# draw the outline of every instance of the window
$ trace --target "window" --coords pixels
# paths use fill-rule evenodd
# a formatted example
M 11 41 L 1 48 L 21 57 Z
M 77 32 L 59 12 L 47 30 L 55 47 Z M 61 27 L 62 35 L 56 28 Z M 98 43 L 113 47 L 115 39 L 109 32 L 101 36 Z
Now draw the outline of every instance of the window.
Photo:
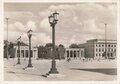
M 116 45 L 113 46 L 116 47 Z
M 101 46 L 104 47 L 104 45 Z
M 98 50 L 99 49 L 96 49 L 96 53 Z
M 101 56 L 101 54 L 98 55 Z
M 110 46 L 113 47 L 113 45 Z
M 99 49 L 99 52 L 101 52 L 101 49 Z
M 98 46 L 101 47 L 101 45 Z
M 97 54 L 96 55 L 97 57 Z
M 96 46 L 97 48 L 97 43 Z
M 102 52 L 104 52 L 104 49 L 102 49 Z

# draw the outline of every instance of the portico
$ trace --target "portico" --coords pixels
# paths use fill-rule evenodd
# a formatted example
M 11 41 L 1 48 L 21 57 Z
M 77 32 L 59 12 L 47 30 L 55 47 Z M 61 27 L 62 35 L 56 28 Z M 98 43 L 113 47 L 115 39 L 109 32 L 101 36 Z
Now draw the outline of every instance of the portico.
M 65 58 L 78 59 L 84 58 L 84 49 L 82 48 L 68 48 L 66 49 Z
M 20 48 L 20 58 L 24 58 L 25 59 L 29 57 L 29 46 L 27 45 L 21 45 Z M 35 58 L 35 60 L 38 56 L 38 52 L 37 48 L 34 48 L 34 46 L 31 50 L 32 56 L 31 54 L 32 58 Z M 17 58 L 18 54 L 17 56 L 18 52 L 18 46 L 16 45 L 14 46 L 15 50 L 15 58 Z

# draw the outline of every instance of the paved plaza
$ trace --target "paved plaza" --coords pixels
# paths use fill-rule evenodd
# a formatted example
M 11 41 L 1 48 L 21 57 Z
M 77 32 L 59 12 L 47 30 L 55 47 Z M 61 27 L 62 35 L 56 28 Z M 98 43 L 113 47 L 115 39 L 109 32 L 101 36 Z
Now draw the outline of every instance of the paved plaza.
M 7 81 L 110 81 L 117 80 L 117 75 L 116 60 L 110 60 L 112 61 L 106 60 L 98 61 L 96 60 L 92 61 L 84 62 L 81 60 L 72 60 L 69 62 L 68 62 L 65 60 L 56 60 L 57 66 L 58 72 L 59 70 L 60 76 L 58 77 L 46 77 L 48 78 L 41 76 L 43 75 L 50 71 L 51 65 L 51 60 L 47 60 L 43 59 L 38 60 L 32 59 L 32 63 L 34 67 L 33 69 L 28 69 L 24 70 L 23 68 L 25 68 L 28 64 L 28 60 L 26 59 L 27 60 L 22 59 L 21 61 L 21 65 L 16 65 L 17 61 L 17 59 L 12 59 L 6 60 L 5 58 L 4 63 L 4 80 Z

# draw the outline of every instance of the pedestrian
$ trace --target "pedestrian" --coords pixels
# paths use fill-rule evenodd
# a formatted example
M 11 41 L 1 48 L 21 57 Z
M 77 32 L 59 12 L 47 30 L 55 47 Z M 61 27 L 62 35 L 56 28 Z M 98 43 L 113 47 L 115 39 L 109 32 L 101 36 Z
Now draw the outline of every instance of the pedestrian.
M 69 59 L 68 57 L 67 62 L 71 61 L 70 57 Z

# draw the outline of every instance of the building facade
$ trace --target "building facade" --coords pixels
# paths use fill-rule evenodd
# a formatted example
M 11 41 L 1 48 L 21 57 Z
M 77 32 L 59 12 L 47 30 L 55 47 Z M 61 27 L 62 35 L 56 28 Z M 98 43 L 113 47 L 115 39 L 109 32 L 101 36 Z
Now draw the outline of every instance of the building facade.
M 107 41 L 100 39 L 94 39 L 90 40 L 87 40 L 87 42 L 82 44 L 77 45 L 80 47 L 78 48 L 68 48 L 60 47 L 56 47 L 55 56 L 56 59 L 65 59 L 63 58 L 68 59 L 68 58 L 75 59 L 91 58 L 96 59 L 107 59 L 111 58 L 111 59 L 113 58 L 114 60 L 117 56 L 116 57 L 117 49 L 117 41 L 115 40 L 105 40 Z M 38 58 L 51 59 L 52 57 L 52 48 L 50 47 L 46 47 L 42 46 L 40 47 L 35 47 L 37 48 L 33 47 L 31 48 L 32 52 L 31 55 L 32 53 L 32 58 L 36 58 L 34 59 Z M 26 44 L 22 42 L 20 44 L 20 57 L 23 58 L 28 58 L 29 56 L 29 46 Z M 14 44 L 8 47 L 10 47 L 9 51 L 9 55 L 13 56 L 11 57 L 13 58 L 17 58 L 18 54 L 18 45 L 13 43 Z M 7 50 L 4 50 L 4 56 L 6 51 Z M 15 45 L 14 46 L 14 47 L 11 46 Z M 6 49 L 5 47 L 4 49 Z
M 48 59 L 52 59 L 53 55 L 52 54 L 52 48 L 50 47 L 39 46 L 38 49 L 38 58 Z M 55 50 L 55 58 L 58 59 L 64 59 L 65 50 L 64 47 L 56 47 Z
M 87 42 L 82 44 L 79 44 L 79 48 L 66 48 L 65 58 L 78 59 L 86 58 L 99 59 L 114 59 L 118 56 L 116 56 L 117 50 L 116 51 L 117 47 L 117 41 L 115 40 L 108 40 L 106 41 L 102 39 L 93 39 L 91 40 L 87 40 Z
M 68 59 L 68 58 L 73 59 L 80 59 L 84 58 L 84 53 L 85 55 L 84 48 L 66 48 L 65 58 Z
M 94 39 L 92 40 L 88 40 L 86 43 L 82 44 L 79 45 L 80 48 L 84 48 L 85 50 L 85 58 L 88 58 L 101 59 L 116 58 L 117 41 L 115 40 L 107 40 L 107 41 L 100 39 Z
M 28 58 L 29 56 L 29 46 L 28 45 L 24 43 L 20 43 L 20 57 L 23 58 Z M 38 56 L 38 49 L 34 47 L 31 48 L 31 52 L 32 56 L 31 54 L 32 58 L 35 58 L 35 60 Z M 17 56 L 18 52 L 18 45 L 16 45 L 18 44 L 14 45 L 15 53 L 15 58 L 17 58 L 18 54 Z

